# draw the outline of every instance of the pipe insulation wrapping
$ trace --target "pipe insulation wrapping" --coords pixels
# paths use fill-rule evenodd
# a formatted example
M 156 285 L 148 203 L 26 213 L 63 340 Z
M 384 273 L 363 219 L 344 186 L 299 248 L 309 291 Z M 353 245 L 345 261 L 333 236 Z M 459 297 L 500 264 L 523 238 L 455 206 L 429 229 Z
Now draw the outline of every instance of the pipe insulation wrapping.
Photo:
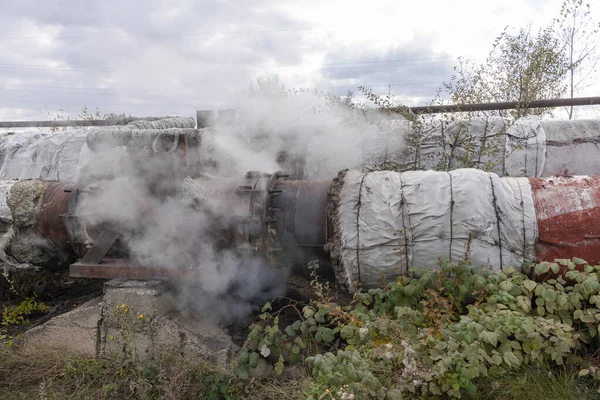
M 502 176 L 529 176 L 544 177 L 562 175 L 600 175 L 600 120 L 543 120 L 533 116 L 520 119 L 510 126 L 504 118 L 494 117 L 446 121 L 438 120 L 416 126 L 408 120 L 390 121 L 381 126 L 366 128 L 358 134 L 342 133 L 334 141 L 327 133 L 312 136 L 306 146 L 303 179 L 332 179 L 341 169 L 354 169 L 366 172 L 378 170 L 391 170 L 399 172 L 414 170 L 449 170 L 466 167 L 484 169 Z
M 142 120 L 133 122 L 126 126 L 116 127 L 107 127 L 53 132 L 49 131 L 33 130 L 0 133 L 0 180 L 25 179 L 54 180 L 77 182 L 85 165 L 96 156 L 92 150 L 98 147 L 126 146 L 157 147 L 158 141 L 167 142 L 164 146 L 168 149 L 172 148 L 176 136 L 187 135 L 185 139 L 186 150 L 190 152 L 197 146 L 201 136 L 198 130 L 194 129 L 195 123 L 193 118 L 163 118 L 155 121 Z M 116 158 L 123 156 L 118 149 L 110 149 Z
M 332 259 L 338 280 L 351 289 L 358 284 L 367 288 L 381 285 L 392 281 L 416 267 L 434 267 L 440 257 L 457 261 L 469 257 L 474 266 L 490 266 L 495 269 L 520 266 L 525 261 L 553 261 L 555 257 L 566 258 L 573 256 L 586 257 L 588 262 L 600 262 L 600 229 L 597 222 L 600 218 L 600 177 L 520 178 L 502 177 L 474 169 L 460 169 L 449 172 L 417 171 L 400 173 L 387 171 L 364 173 L 350 170 L 340 172 L 332 185 L 328 215 L 333 231 L 327 247 Z
M 71 132 L 37 132 L 27 131 L 0 135 L 0 155 L 2 161 L 0 165 L 0 180 L 24 179 L 76 181 L 83 166 L 93 157 L 93 153 L 86 147 L 86 136 L 88 131 L 82 130 L 76 130 Z
M 129 146 L 141 149 L 145 147 L 152 148 L 156 139 L 163 138 L 172 144 L 168 147 L 173 147 L 173 143 L 178 140 L 180 135 L 184 135 L 187 137 L 201 138 L 201 132 L 193 128 L 173 128 L 151 129 L 131 129 L 126 127 L 124 128 L 96 128 L 88 133 L 86 141 L 88 148 L 95 151 L 121 146 Z
M 544 177 L 562 175 L 600 175 L 600 120 L 541 120 L 536 117 L 529 117 L 519 120 L 506 131 L 506 175 L 513 176 L 523 176 Z
M 196 128 L 196 120 L 191 117 L 171 117 L 154 120 L 142 119 L 130 122 L 126 127 L 137 129 L 157 129 L 180 128 L 187 128 L 191 129 Z

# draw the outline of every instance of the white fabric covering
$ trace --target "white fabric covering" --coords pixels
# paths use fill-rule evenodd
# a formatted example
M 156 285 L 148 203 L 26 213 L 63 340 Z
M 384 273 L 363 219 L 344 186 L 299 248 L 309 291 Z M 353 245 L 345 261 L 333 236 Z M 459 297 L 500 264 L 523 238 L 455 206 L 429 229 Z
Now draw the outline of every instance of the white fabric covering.
M 527 178 L 500 178 L 496 175 L 473 169 L 460 169 L 449 172 L 419 171 L 401 173 L 385 171 L 366 173 L 347 171 L 339 195 L 339 202 L 335 211 L 338 224 L 341 268 L 345 273 L 344 283 L 351 287 L 360 282 L 363 287 L 374 287 L 392 281 L 414 267 L 434 267 L 440 257 L 458 260 L 464 258 L 470 236 L 470 260 L 477 266 L 490 264 L 495 270 L 510 266 L 519 267 L 522 262 L 533 259 L 537 225 L 530 186 Z

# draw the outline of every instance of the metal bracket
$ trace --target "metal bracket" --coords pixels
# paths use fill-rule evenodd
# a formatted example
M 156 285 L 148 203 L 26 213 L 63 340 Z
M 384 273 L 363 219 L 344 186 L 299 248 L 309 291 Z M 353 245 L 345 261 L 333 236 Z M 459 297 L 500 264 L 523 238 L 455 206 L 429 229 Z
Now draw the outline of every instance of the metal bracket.
M 97 239 L 95 240 L 93 245 L 87 252 L 83 258 L 81 263 L 94 264 L 99 264 L 122 233 L 108 229 L 104 229 Z

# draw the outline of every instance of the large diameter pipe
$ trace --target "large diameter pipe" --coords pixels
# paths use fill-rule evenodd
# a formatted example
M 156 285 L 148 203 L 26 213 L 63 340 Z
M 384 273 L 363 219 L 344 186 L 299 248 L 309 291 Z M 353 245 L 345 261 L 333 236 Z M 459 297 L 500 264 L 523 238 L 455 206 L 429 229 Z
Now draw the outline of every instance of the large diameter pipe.
M 600 263 L 600 176 L 591 176 L 587 177 L 560 177 L 544 179 L 534 178 L 528 179 L 532 189 L 533 200 L 536 212 L 537 228 L 536 261 L 552 261 L 557 258 L 570 259 L 574 257 L 578 257 L 595 264 Z
M 326 211 L 328 200 L 328 194 L 332 181 L 280 181 L 274 187 L 269 199 L 268 224 L 270 231 L 275 232 L 277 245 L 281 248 L 281 255 L 275 260 L 295 266 L 300 266 L 299 271 L 306 271 L 306 263 L 316 260 L 323 262 L 328 262 L 329 258 L 324 249 L 324 245 L 327 241 L 329 227 L 327 222 Z
M 333 179 L 341 169 L 354 169 L 366 171 L 389 169 L 400 172 L 418 170 L 450 170 L 469 167 L 483 169 L 505 176 L 528 177 L 548 177 L 562 175 L 600 175 L 600 123 L 600 119 L 578 120 L 545 120 L 532 116 L 520 119 L 511 124 L 505 119 L 496 117 L 446 121 L 431 121 L 419 127 L 408 121 L 397 121 L 381 129 L 366 129 L 359 135 L 351 132 L 342 140 L 334 142 L 330 134 L 315 135 L 308 138 L 303 150 L 298 146 L 291 146 L 299 152 L 280 157 L 282 168 L 303 179 Z M 415 137 L 421 138 L 416 146 L 411 140 Z
M 60 182 L 51 181 L 43 183 L 44 189 L 37 202 L 35 215 L 36 229 L 40 236 L 47 240 L 49 245 L 53 246 L 58 251 L 71 252 L 73 248 L 72 245 L 73 238 L 69 231 L 67 221 L 71 217 L 69 207 L 69 203 L 72 194 L 75 189 L 75 184 L 70 182 Z
M 51 270 L 56 270 L 64 268 L 74 259 L 70 244 L 71 239 L 66 227 L 65 221 L 68 214 L 68 200 L 74 185 L 69 183 L 48 181 L 27 180 L 29 181 L 0 181 L 0 215 L 2 222 L 0 229 L 6 240 L 1 250 L 9 256 L 2 259 L 19 264 L 29 264 Z
M 474 169 L 463 169 L 449 172 L 420 171 L 400 173 L 385 171 L 365 173 L 354 171 L 342 171 L 332 185 L 328 216 L 332 230 L 327 245 L 338 280 L 352 290 L 358 285 L 365 287 L 381 286 L 418 267 L 434 268 L 440 256 L 457 261 L 468 257 L 475 267 L 484 266 L 499 270 L 509 267 L 520 267 L 523 262 L 553 261 L 557 258 L 580 257 L 591 263 L 600 263 L 600 177 L 506 178 Z

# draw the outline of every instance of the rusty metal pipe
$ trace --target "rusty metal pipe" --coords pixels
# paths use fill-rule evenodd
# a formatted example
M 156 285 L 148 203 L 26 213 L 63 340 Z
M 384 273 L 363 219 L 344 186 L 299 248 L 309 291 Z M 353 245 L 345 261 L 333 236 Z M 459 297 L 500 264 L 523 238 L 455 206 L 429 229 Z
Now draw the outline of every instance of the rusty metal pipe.
M 350 288 L 359 283 L 364 287 L 373 287 L 392 281 L 418 267 L 434 268 L 438 258 L 450 258 L 456 262 L 467 255 L 475 267 L 490 266 L 496 269 L 520 266 L 522 262 L 539 262 L 578 257 L 594 264 L 600 263 L 600 176 L 536 178 L 500 178 L 496 175 L 473 169 L 465 169 L 446 172 L 420 171 L 401 173 L 383 171 L 364 174 L 356 171 L 342 172 L 333 185 L 329 216 L 334 234 L 329 235 L 328 246 L 338 280 Z
M 457 104 L 451 105 L 441 105 L 423 106 L 407 107 L 410 111 L 416 114 L 425 114 L 444 113 L 463 112 L 486 111 L 516 109 L 545 108 L 550 108 L 568 106 L 580 106 L 600 104 L 600 95 L 593 97 L 589 97 L 561 99 L 554 99 L 534 100 L 522 102 L 516 101 L 488 103 Z
M 297 271 L 304 272 L 306 264 L 312 261 L 329 262 L 329 258 L 323 247 L 327 244 L 328 231 L 327 212 L 328 193 L 331 185 L 331 181 L 279 181 L 272 191 L 269 204 L 268 225 L 270 229 L 277 237 L 276 241 L 281 248 L 279 260 L 286 259 L 288 264 L 298 267 Z
M 279 238 L 287 242 L 293 242 L 296 246 L 307 247 L 323 247 L 327 240 L 327 218 L 326 211 L 328 192 L 332 181 L 281 181 L 275 187 L 270 206 L 273 210 L 274 216 L 277 220 L 276 225 Z
M 71 252 L 72 248 L 71 246 L 72 238 L 67 227 L 66 219 L 68 218 L 69 210 L 69 202 L 72 193 L 75 188 L 75 184 L 68 182 L 53 182 L 44 182 L 45 189 L 36 206 L 36 227 L 41 236 L 47 239 L 58 250 L 67 252 Z
M 344 280 L 344 269 L 339 264 L 351 264 L 361 270 L 354 278 L 366 287 L 382 284 L 407 271 L 408 266 L 433 266 L 435 261 L 419 264 L 418 254 L 425 255 L 429 261 L 452 254 L 463 254 L 462 245 L 471 235 L 482 243 L 471 255 L 474 265 L 491 263 L 496 268 L 508 267 L 515 260 L 542 262 L 562 258 L 580 257 L 592 263 L 600 263 L 600 177 L 502 178 L 476 170 L 461 170 L 450 172 L 410 172 L 400 179 L 398 173 L 386 172 L 363 174 L 354 171 L 355 189 L 349 184 L 345 172 L 335 181 L 287 181 L 283 174 L 249 174 L 253 184 L 240 187 L 248 193 L 249 217 L 257 226 L 246 239 L 277 266 L 286 265 L 298 266 L 296 274 L 306 270 L 306 262 L 317 260 L 332 265 L 338 279 Z M 140 266 L 112 262 L 98 265 L 77 264 L 73 272 L 79 276 L 120 276 L 141 279 Z M 47 237 L 55 237 L 52 242 L 60 244 L 65 234 L 60 220 L 41 213 L 39 220 L 57 224 L 57 233 L 45 230 Z M 484 206 L 492 210 L 493 220 L 483 231 L 479 231 L 477 209 Z M 491 199 L 470 179 L 481 179 L 482 183 L 496 185 Z M 415 230 L 415 221 L 422 219 L 433 221 L 425 236 Z M 44 200 L 49 202 L 55 197 L 64 203 L 64 195 L 59 196 L 57 187 L 49 185 Z M 449 198 L 434 184 L 450 180 Z M 389 263 L 389 269 L 368 277 L 370 268 L 381 268 Z M 386 231 L 386 226 L 393 228 L 395 224 L 413 232 Z M 376 215 L 397 216 L 405 221 L 382 220 Z M 356 203 L 347 201 L 353 190 L 358 190 Z M 523 235 L 523 242 L 511 243 L 507 238 Z M 149 268 L 147 276 L 161 275 L 160 269 Z M 378 196 L 376 205 L 369 204 L 369 196 Z M 362 224 L 363 232 L 346 232 Z M 58 212 L 64 208 L 57 205 L 57 212 L 45 207 L 45 213 Z M 375 173 L 382 177 L 378 180 L 366 179 Z M 365 208 L 370 206 L 375 213 L 364 213 Z M 344 204 L 339 197 L 344 190 L 346 199 Z M 174 271 L 162 275 L 172 277 L 179 273 Z M 517 216 L 513 222 L 506 219 L 508 215 Z M 376 240 L 381 244 L 369 244 L 369 238 Z M 421 250 L 416 251 L 415 246 L 423 242 Z M 104 274 L 101 270 L 104 266 L 111 269 Z M 349 256 L 356 257 L 356 261 L 344 259 Z M 380 254 L 369 253 L 377 249 L 381 249 Z M 125 264 L 133 268 L 117 269 Z M 412 265 L 403 265 L 411 258 Z M 383 226 L 385 231 L 379 231 L 377 226 Z M 435 193 L 436 199 L 426 193 Z M 449 228 L 450 237 L 444 236 Z M 410 195 L 411 184 L 415 191 Z M 348 223 L 340 222 L 345 217 Z
M 600 176 L 581 177 L 529 178 L 536 213 L 537 225 L 536 262 L 553 261 L 558 258 L 562 259 L 581 258 L 593 264 L 600 263 Z

